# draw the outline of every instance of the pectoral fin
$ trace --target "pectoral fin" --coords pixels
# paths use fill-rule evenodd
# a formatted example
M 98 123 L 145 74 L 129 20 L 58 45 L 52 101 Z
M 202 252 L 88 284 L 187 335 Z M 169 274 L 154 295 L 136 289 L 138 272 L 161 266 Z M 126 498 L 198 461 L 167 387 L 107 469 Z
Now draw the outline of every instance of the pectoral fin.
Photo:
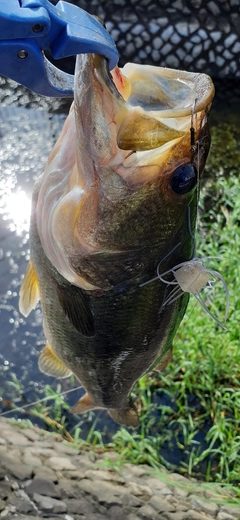
M 31 260 L 30 260 L 22 283 L 20 291 L 19 304 L 19 310 L 26 318 L 32 310 L 36 305 L 39 299 L 39 294 L 38 281 L 36 273 Z
M 95 335 L 94 324 L 94 320 L 92 312 L 89 305 L 89 299 L 87 295 L 85 295 L 84 291 L 74 286 L 66 287 L 59 285 L 57 287 L 57 291 L 60 304 L 66 316 L 71 323 L 78 332 L 85 336 L 90 337 Z
M 48 342 L 44 349 L 40 353 L 38 361 L 38 365 L 40 370 L 47 375 L 52 376 L 58 378 L 64 378 L 69 377 L 72 373 L 70 369 L 64 365 L 64 363 L 60 360 L 51 346 Z
M 72 409 L 71 408 L 72 413 L 81 414 L 99 407 L 95 406 L 95 405 L 93 400 L 89 394 L 90 393 L 85 393 L 81 399 L 74 405 Z

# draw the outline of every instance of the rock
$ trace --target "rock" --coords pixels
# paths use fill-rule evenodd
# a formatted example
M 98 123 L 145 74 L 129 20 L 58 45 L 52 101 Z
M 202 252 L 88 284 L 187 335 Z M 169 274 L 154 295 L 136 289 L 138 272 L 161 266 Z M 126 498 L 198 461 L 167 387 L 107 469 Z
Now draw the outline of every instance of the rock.
M 104 494 L 109 493 L 115 496 L 120 496 L 127 492 L 129 492 L 129 489 L 127 489 L 122 486 L 116 484 L 116 485 L 113 484 L 105 481 L 97 480 L 93 481 L 86 479 L 84 479 L 77 483 L 78 488 L 79 486 L 80 490 L 82 490 L 94 496 L 98 501 L 98 498 L 102 496 Z
M 56 471 L 69 470 L 74 470 L 78 469 L 74 466 L 69 458 L 53 456 L 49 458 L 47 462 L 47 466 Z
M 126 507 L 140 507 L 144 505 L 144 503 L 141 499 L 136 497 L 133 495 L 127 493 L 123 495 L 122 500 L 122 505 Z
M 125 520 L 126 518 L 126 512 L 122 507 L 113 505 L 115 506 L 110 507 L 109 511 L 108 512 L 107 518 L 109 518 L 112 520 Z
M 204 501 L 199 499 L 199 497 L 193 495 L 190 497 L 192 505 L 200 512 L 203 512 L 212 516 L 216 516 L 217 513 L 219 509 L 219 507 L 215 504 L 207 500 Z
M 119 496 L 115 496 L 110 492 L 106 492 L 103 494 L 99 493 L 95 493 L 94 496 L 94 497 L 99 503 L 100 504 L 106 507 L 110 507 L 120 505 L 122 504 L 122 498 Z
M 81 494 L 79 487 L 76 486 L 78 485 L 74 482 L 73 484 L 72 482 L 65 479 L 61 478 L 58 483 L 57 488 L 59 491 L 63 499 L 67 498 L 71 499 L 72 498 L 76 498 L 78 499 Z
M 147 466 L 143 465 L 139 466 L 135 466 L 127 463 L 127 464 L 124 465 L 124 472 L 134 476 L 140 478 L 144 476 L 149 476 L 149 469 Z M 126 472 L 125 472 L 125 468 L 126 468 L 130 471 Z
M 37 467 L 42 466 L 42 462 L 40 458 L 35 456 L 30 453 L 29 453 L 26 451 L 23 455 L 22 457 L 23 463 L 27 465 L 32 467 L 33 468 Z
M 92 504 L 90 502 L 83 498 L 79 499 L 77 499 L 71 498 L 73 499 L 68 499 L 64 500 L 65 503 L 67 507 L 67 511 L 71 514 L 76 514 L 88 516 L 94 512 L 94 508 Z
M 89 470 L 85 471 L 85 478 L 88 478 L 92 480 L 97 479 L 99 479 L 107 481 L 112 481 L 124 484 L 126 482 L 125 481 L 118 473 L 106 470 L 102 470 L 98 469 L 100 470 Z
M 129 482 L 128 485 L 128 492 L 132 493 L 135 496 L 140 496 L 147 500 L 153 495 L 153 493 L 149 486 L 137 484 L 134 482 Z
M 7 442 L 4 438 L 0 437 L 0 445 L 6 445 L 7 443 Z
M 12 490 L 11 486 L 11 482 L 7 481 L 1 481 L 0 484 L 0 499 L 7 499 Z
M 33 467 L 28 465 L 22 464 L 20 463 L 19 458 L 17 463 L 11 460 L 12 461 L 7 462 L 3 462 L 3 467 L 10 472 L 11 475 L 17 479 L 23 481 L 31 478 L 33 474 Z
M 45 466 L 41 466 L 39 467 L 35 467 L 34 470 L 34 480 L 37 479 L 41 479 L 50 481 L 56 483 L 58 482 L 58 479 L 55 472 L 52 469 Z
M 209 520 L 209 517 L 204 514 L 202 514 L 196 511 L 192 510 L 188 510 L 188 512 L 184 514 L 187 516 L 185 516 L 186 520 Z
M 175 512 L 176 510 L 176 506 L 170 503 L 165 499 L 158 495 L 153 495 L 155 496 L 152 496 L 148 503 L 157 513 L 168 512 Z
M 27 500 L 20 497 L 14 494 L 11 494 L 8 500 L 8 504 L 15 506 L 17 512 L 25 514 L 33 512 L 35 510 L 34 506 L 31 502 L 30 500 Z
M 173 495 L 173 491 L 170 487 L 166 485 L 166 483 L 156 478 L 152 478 L 148 479 L 148 486 L 154 491 L 152 492 L 157 492 L 157 494 L 166 495 Z
M 6 502 L 4 500 L 0 499 L 0 513 L 4 510 L 6 506 Z
M 138 515 L 145 520 L 156 520 L 159 518 L 157 513 L 156 512 L 150 505 L 146 504 L 144 506 L 140 507 L 140 508 L 138 511 Z
M 37 493 L 34 493 L 33 498 L 33 499 L 37 504 L 39 509 L 43 511 L 44 512 L 50 512 L 56 514 L 67 512 L 67 508 L 66 504 L 62 501 L 54 499 L 54 498 L 43 496 Z
M 11 431 L 10 436 L 7 432 L 2 431 L 4 432 L 1 432 L 2 436 L 9 442 L 7 443 L 14 445 L 15 447 L 18 446 L 29 446 L 31 443 L 23 434 L 16 431 Z M 5 435 L 4 435 L 6 433 L 6 438 Z
M 68 455 L 77 455 L 79 451 L 79 450 L 75 448 L 69 443 L 63 442 L 61 439 L 61 442 L 56 442 L 54 446 L 54 448 L 59 452 Z
M 189 492 L 181 488 L 176 486 L 177 487 L 173 486 L 173 490 L 174 496 L 176 496 L 178 498 L 187 498 L 189 494 Z
M 235 520 L 235 518 L 233 516 L 226 513 L 222 511 L 220 512 L 219 512 L 217 516 L 217 520 Z
M 58 498 L 60 497 L 60 493 L 53 482 L 47 480 L 36 478 L 25 488 L 25 490 L 29 495 L 33 496 L 34 493 L 38 493 L 40 495 L 46 496 L 54 498 Z
M 232 516 L 236 519 L 239 520 L 240 518 L 240 507 L 228 506 L 221 506 L 221 512 L 227 513 L 227 514 Z
M 35 456 L 42 456 L 48 459 L 53 456 L 53 458 L 56 454 L 55 450 L 53 448 L 47 447 L 39 447 L 40 442 L 39 444 L 38 442 L 37 446 L 28 448 L 28 452 L 34 455 Z
M 162 519 L 167 520 L 187 520 L 188 517 L 187 517 L 185 512 L 176 512 L 172 513 L 170 512 L 168 513 L 163 513 L 162 515 Z
M 28 429 L 24 429 L 24 436 L 28 439 L 33 442 L 35 442 L 39 441 L 40 437 L 40 435 L 38 431 L 37 431 L 33 428 L 26 428 Z
M 66 479 L 77 480 L 83 480 L 81 479 L 85 478 L 85 473 L 81 471 L 75 470 L 70 470 L 68 471 L 63 471 L 61 472 L 62 476 L 66 478 Z

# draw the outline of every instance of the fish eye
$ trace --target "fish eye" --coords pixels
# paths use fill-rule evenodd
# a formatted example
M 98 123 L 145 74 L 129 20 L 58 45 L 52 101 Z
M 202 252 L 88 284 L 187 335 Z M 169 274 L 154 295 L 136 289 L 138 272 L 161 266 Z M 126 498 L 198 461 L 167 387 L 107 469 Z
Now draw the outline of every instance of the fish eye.
M 191 164 L 185 164 L 177 168 L 172 176 L 170 183 L 172 190 L 176 193 L 180 195 L 185 194 L 191 191 L 195 186 L 197 182 L 197 172 L 193 165 Z

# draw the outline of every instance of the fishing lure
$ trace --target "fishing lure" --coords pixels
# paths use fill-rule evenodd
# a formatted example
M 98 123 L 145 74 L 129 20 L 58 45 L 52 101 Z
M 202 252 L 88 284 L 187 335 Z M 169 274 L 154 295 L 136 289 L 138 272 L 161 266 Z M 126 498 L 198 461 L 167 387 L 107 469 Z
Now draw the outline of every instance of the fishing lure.
M 159 271 L 160 264 L 158 264 L 157 271 L 157 278 L 168 286 L 174 286 L 164 301 L 163 306 L 169 305 L 181 297 L 183 292 L 187 292 L 193 295 L 207 313 L 225 330 L 227 330 L 225 325 L 229 309 L 229 291 L 226 283 L 223 277 L 218 271 L 206 268 L 204 258 L 195 257 L 190 260 L 178 264 L 169 270 L 161 274 Z M 214 283 L 217 279 L 222 283 L 225 291 L 226 299 L 224 318 L 222 323 L 210 310 L 205 303 L 203 296 L 203 290 L 205 289 L 214 290 Z M 166 277 L 173 273 L 174 279 L 170 282 Z M 212 302 L 212 297 L 207 295 L 211 302 Z M 206 257 L 207 260 L 214 257 Z

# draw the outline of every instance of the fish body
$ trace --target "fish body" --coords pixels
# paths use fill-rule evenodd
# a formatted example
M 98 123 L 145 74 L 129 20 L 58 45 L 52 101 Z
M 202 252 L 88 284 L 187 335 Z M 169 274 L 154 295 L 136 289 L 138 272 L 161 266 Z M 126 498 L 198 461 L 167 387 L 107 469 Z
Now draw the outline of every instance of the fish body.
M 87 392 L 72 410 L 79 413 L 96 408 L 105 408 L 117 423 L 138 426 L 138 416 L 134 404 L 127 397 L 134 383 L 154 365 L 163 367 L 169 359 L 173 338 L 186 310 L 189 295 L 184 292 L 181 298 L 169 305 L 163 305 L 166 298 L 166 285 L 156 280 L 151 283 L 146 283 L 156 276 L 157 265 L 164 272 L 194 255 L 194 235 L 200 177 L 207 157 L 210 142 L 207 119 L 214 92 L 211 80 L 208 76 L 146 66 L 127 64 L 121 72 L 117 67 L 110 75 L 105 59 L 95 55 L 79 55 L 77 59 L 75 78 L 74 102 L 59 139 L 50 156 L 44 172 L 36 182 L 33 193 L 30 238 L 31 259 L 20 293 L 20 310 L 27 316 L 40 297 L 43 315 L 43 325 L 48 344 L 39 355 L 39 368 L 46 373 L 58 377 L 67 377 L 73 372 Z

